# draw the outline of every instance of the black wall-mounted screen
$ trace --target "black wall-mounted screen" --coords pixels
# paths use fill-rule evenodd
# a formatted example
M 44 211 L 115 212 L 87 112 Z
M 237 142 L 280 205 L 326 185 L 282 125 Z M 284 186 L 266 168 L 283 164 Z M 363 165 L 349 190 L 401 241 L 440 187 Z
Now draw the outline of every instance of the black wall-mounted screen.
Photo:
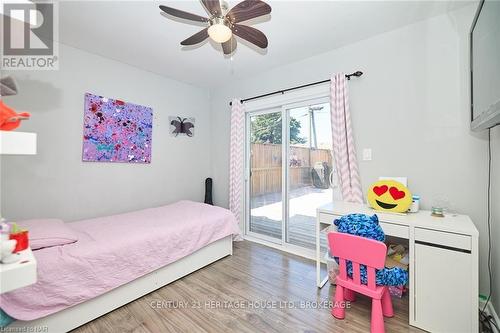
M 480 4 L 473 23 L 471 31 L 471 129 L 477 131 L 486 129 L 494 126 L 500 124 L 500 1 L 494 0 L 483 0 Z

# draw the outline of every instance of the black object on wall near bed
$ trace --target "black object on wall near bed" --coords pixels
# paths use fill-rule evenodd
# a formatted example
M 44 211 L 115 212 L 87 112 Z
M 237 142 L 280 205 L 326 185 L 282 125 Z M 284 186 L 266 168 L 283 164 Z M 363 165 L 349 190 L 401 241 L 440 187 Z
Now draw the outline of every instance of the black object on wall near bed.
M 205 198 L 204 203 L 208 204 L 213 205 L 212 192 L 212 178 L 207 178 L 205 181 Z

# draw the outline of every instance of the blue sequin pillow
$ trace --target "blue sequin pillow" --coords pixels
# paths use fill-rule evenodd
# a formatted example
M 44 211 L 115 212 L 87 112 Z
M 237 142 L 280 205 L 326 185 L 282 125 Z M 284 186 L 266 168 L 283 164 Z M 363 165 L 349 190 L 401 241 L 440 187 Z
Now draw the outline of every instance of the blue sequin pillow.
M 375 213 L 372 217 L 364 214 L 349 214 L 342 217 L 334 221 L 334 225 L 337 226 L 338 232 L 346 233 L 372 239 L 383 242 L 385 239 L 385 235 L 382 229 L 379 224 L 378 216 Z

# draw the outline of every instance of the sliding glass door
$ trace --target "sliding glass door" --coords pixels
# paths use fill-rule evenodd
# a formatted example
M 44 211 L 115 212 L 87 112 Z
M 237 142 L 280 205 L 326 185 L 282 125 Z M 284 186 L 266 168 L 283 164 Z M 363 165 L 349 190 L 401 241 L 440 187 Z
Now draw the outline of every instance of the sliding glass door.
M 247 113 L 247 166 L 247 194 L 246 198 L 247 216 L 246 230 L 248 235 L 296 249 L 313 250 L 315 245 L 316 208 L 333 200 L 332 180 L 333 176 L 332 150 L 332 140 L 330 120 L 330 106 L 327 98 L 323 98 L 263 111 Z
M 273 242 L 281 243 L 283 232 L 283 162 L 283 137 L 282 133 L 283 125 L 281 109 L 249 114 L 247 118 L 247 159 L 249 176 L 247 182 L 249 202 L 247 204 L 249 208 L 248 232 L 256 234 Z
M 333 169 L 332 156 L 332 140 L 330 118 L 330 106 L 328 102 L 313 103 L 309 102 L 287 109 L 289 132 L 287 149 L 288 153 L 288 168 L 287 197 L 286 242 L 295 245 L 311 249 L 315 249 L 316 208 L 332 201 L 333 193 L 331 182 Z

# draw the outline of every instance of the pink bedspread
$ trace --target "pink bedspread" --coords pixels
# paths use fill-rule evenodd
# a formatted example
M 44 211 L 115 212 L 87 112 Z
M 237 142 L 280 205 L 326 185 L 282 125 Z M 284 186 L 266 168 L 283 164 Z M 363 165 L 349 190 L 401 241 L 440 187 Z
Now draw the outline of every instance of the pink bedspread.
M 171 205 L 118 215 L 75 222 L 67 224 L 78 233 L 79 239 L 76 243 L 33 251 L 38 263 L 38 280 L 36 284 L 0 295 L 0 307 L 13 318 L 25 321 L 33 320 L 49 315 L 98 296 L 188 255 L 210 243 L 230 235 L 239 233 L 237 223 L 232 213 L 226 209 L 189 201 L 181 201 Z

